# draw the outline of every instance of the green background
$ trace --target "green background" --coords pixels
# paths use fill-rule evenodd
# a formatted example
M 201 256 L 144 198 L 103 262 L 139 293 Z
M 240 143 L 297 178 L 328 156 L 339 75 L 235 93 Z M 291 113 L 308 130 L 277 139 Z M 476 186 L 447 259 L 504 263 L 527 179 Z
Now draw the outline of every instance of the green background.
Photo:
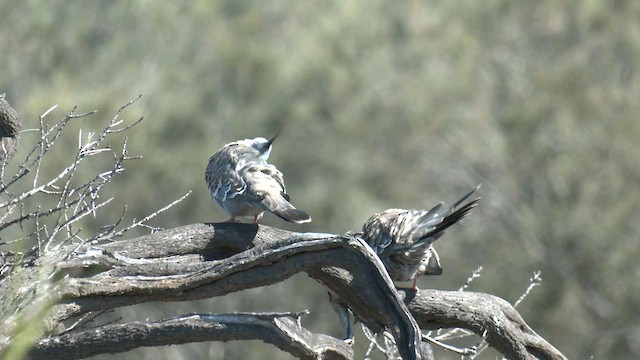
M 261 223 L 293 230 L 340 233 L 358 229 L 369 215 L 390 207 L 425 208 L 442 201 L 450 203 L 480 182 L 483 200 L 464 226 L 453 227 L 437 244 L 445 271 L 442 276 L 422 279 L 419 286 L 456 290 L 479 265 L 485 269 L 469 290 L 488 292 L 514 302 L 526 288 L 532 273 L 541 269 L 543 282 L 518 308 L 534 330 L 571 358 L 630 358 L 640 352 L 639 212 L 640 192 L 640 2 L 634 1 L 271 1 L 0 1 L 0 90 L 23 118 L 24 128 L 36 128 L 39 115 L 56 103 L 60 106 L 46 119 L 53 123 L 77 104 L 80 112 L 98 109 L 99 113 L 74 125 L 47 162 L 44 174 L 54 174 L 78 146 L 76 129 L 98 130 L 120 106 L 142 92 L 144 97 L 124 113 L 131 122 L 143 114 L 146 120 L 128 133 L 130 153 L 143 156 L 111 185 L 104 196 L 116 196 L 114 204 L 83 224 L 86 233 L 117 218 L 126 203 L 129 217 L 141 218 L 193 189 L 192 196 L 150 223 L 165 228 L 197 222 L 223 221 L 227 218 L 211 201 L 202 177 L 209 155 L 226 143 L 240 138 L 269 137 L 281 130 L 270 159 L 283 172 L 293 204 L 313 215 L 311 224 L 291 225 L 267 214 Z M 146 304 L 119 310 L 108 316 L 129 319 L 158 319 L 195 311 L 312 311 L 302 322 L 313 330 L 340 336 L 338 317 L 329 306 L 324 290 L 303 273 L 278 285 L 188 304 Z M 210 343 L 143 349 L 97 359 L 291 358 L 273 347 L 256 342 Z M 38 133 L 24 133 L 18 159 L 23 159 Z M 367 341 L 356 333 L 357 355 L 362 356 Z

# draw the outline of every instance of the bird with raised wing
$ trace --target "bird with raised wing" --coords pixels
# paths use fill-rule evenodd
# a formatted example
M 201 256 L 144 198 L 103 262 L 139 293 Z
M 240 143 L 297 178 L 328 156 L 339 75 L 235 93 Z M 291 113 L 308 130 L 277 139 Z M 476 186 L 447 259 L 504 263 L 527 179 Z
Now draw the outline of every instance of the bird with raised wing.
M 286 192 L 282 173 L 274 166 L 267 162 L 276 136 L 268 140 L 262 137 L 240 140 L 227 144 L 210 157 L 205 173 L 205 180 L 212 198 L 221 209 L 231 216 L 228 222 L 237 222 L 236 217 L 253 217 L 253 223 L 256 225 L 266 210 L 287 221 L 297 223 L 311 222 L 311 218 L 306 212 L 296 209 L 289 201 L 289 197 Z
M 428 210 L 418 210 L 388 209 L 369 218 L 363 226 L 363 238 L 378 255 L 385 266 L 391 278 L 396 281 L 413 281 L 412 290 L 417 291 L 417 279 L 421 274 L 432 275 L 438 275 L 442 273 L 439 257 L 432 244 L 443 235 L 445 230 L 465 217 L 477 206 L 480 196 L 462 205 L 469 197 L 479 189 L 480 185 L 449 207 L 445 208 L 443 202 Z

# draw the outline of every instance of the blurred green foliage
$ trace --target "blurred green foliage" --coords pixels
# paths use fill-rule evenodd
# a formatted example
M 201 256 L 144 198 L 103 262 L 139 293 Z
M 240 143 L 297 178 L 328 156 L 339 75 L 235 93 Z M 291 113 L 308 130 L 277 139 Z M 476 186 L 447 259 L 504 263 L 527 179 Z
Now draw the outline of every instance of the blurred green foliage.
M 295 226 L 266 215 L 265 224 L 302 231 L 341 232 L 356 230 L 372 213 L 391 207 L 428 207 L 442 200 L 450 202 L 481 181 L 483 201 L 463 227 L 455 227 L 437 244 L 446 271 L 442 277 L 421 280 L 422 286 L 456 290 L 476 267 L 484 265 L 483 275 L 471 287 L 515 301 L 524 290 L 533 271 L 542 269 L 543 282 L 519 308 L 531 327 L 571 358 L 629 358 L 640 352 L 639 284 L 640 170 L 640 2 L 630 1 L 405 1 L 171 1 L 0 1 L 0 89 L 23 118 L 25 128 L 36 127 L 38 116 L 55 103 L 60 105 L 49 119 L 57 119 L 77 104 L 80 111 L 101 110 L 79 127 L 90 130 L 128 100 L 143 92 L 145 97 L 124 114 L 132 120 L 144 114 L 146 121 L 129 134 L 130 151 L 144 157 L 109 189 L 131 217 L 141 218 L 192 189 L 195 193 L 171 211 L 156 219 L 153 224 L 167 228 L 194 222 L 223 220 L 227 217 L 211 202 L 202 177 L 209 155 L 228 141 L 283 132 L 274 146 L 272 161 L 283 171 L 294 204 L 314 216 L 311 225 Z M 302 274 L 276 286 L 190 304 L 159 304 L 119 310 L 116 316 L 162 318 L 184 311 L 312 310 L 305 322 L 314 330 L 340 335 L 338 322 L 318 285 Z M 267 358 L 289 358 L 270 346 L 253 343 L 208 344 L 134 350 L 117 358 Z M 78 145 L 75 133 L 70 135 L 59 158 L 48 161 L 53 169 Z M 123 208 L 114 205 L 97 219 L 107 223 L 118 217 Z M 21 147 L 24 152 L 38 135 L 24 133 Z M 362 337 L 356 342 L 360 349 L 367 344 Z M 86 232 L 100 225 L 88 222 Z

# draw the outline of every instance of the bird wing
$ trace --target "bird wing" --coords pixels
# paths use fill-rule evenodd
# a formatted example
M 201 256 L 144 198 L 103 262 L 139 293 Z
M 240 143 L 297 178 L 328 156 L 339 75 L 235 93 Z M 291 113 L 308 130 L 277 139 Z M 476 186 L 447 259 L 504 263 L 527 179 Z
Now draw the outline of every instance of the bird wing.
M 374 250 L 378 255 L 382 255 L 391 246 L 399 241 L 399 235 L 404 231 L 399 228 L 402 223 L 399 219 L 402 214 L 406 212 L 406 210 L 398 209 L 389 209 L 379 213 L 375 214 L 368 219 L 363 226 L 363 235 L 367 242 Z
M 230 198 L 233 198 L 245 192 L 247 187 L 246 183 L 238 171 L 239 159 L 238 155 L 232 146 L 227 145 L 222 149 L 217 152 L 210 157 L 205 175 L 205 179 L 209 187 L 212 197 L 220 202 L 223 202 Z
M 271 212 L 287 221 L 299 223 L 307 222 L 311 221 L 310 216 L 304 212 L 295 208 L 289 201 L 289 197 L 286 192 L 282 173 L 274 165 L 263 163 L 265 164 L 250 164 L 241 169 L 239 173 L 242 178 L 247 184 L 245 192 L 241 195 L 243 200 L 249 203 L 253 206 Z
M 443 231 L 463 218 L 476 206 L 479 198 L 475 199 L 456 209 L 480 187 L 477 188 L 468 193 L 448 208 L 444 208 L 444 204 L 440 203 L 429 210 L 416 210 L 390 209 L 374 215 L 363 224 L 363 235 L 367 242 L 376 252 L 380 257 L 396 256 L 412 262 L 419 261 L 430 245 L 443 235 Z

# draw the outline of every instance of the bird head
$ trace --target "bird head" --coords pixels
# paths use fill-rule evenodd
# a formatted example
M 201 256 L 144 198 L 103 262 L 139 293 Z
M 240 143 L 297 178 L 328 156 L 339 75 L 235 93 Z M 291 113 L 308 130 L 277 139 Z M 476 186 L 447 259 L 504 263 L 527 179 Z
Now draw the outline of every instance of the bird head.
M 259 158 L 266 161 L 270 154 L 272 146 L 273 141 L 275 140 L 278 135 L 274 135 L 271 139 L 268 140 L 262 137 L 258 137 L 250 140 L 250 145 L 254 148 L 260 153 Z
M 439 256 L 435 249 L 431 246 L 430 246 L 421 261 L 419 272 L 426 275 L 441 275 L 443 272 L 443 268 L 442 268 Z

